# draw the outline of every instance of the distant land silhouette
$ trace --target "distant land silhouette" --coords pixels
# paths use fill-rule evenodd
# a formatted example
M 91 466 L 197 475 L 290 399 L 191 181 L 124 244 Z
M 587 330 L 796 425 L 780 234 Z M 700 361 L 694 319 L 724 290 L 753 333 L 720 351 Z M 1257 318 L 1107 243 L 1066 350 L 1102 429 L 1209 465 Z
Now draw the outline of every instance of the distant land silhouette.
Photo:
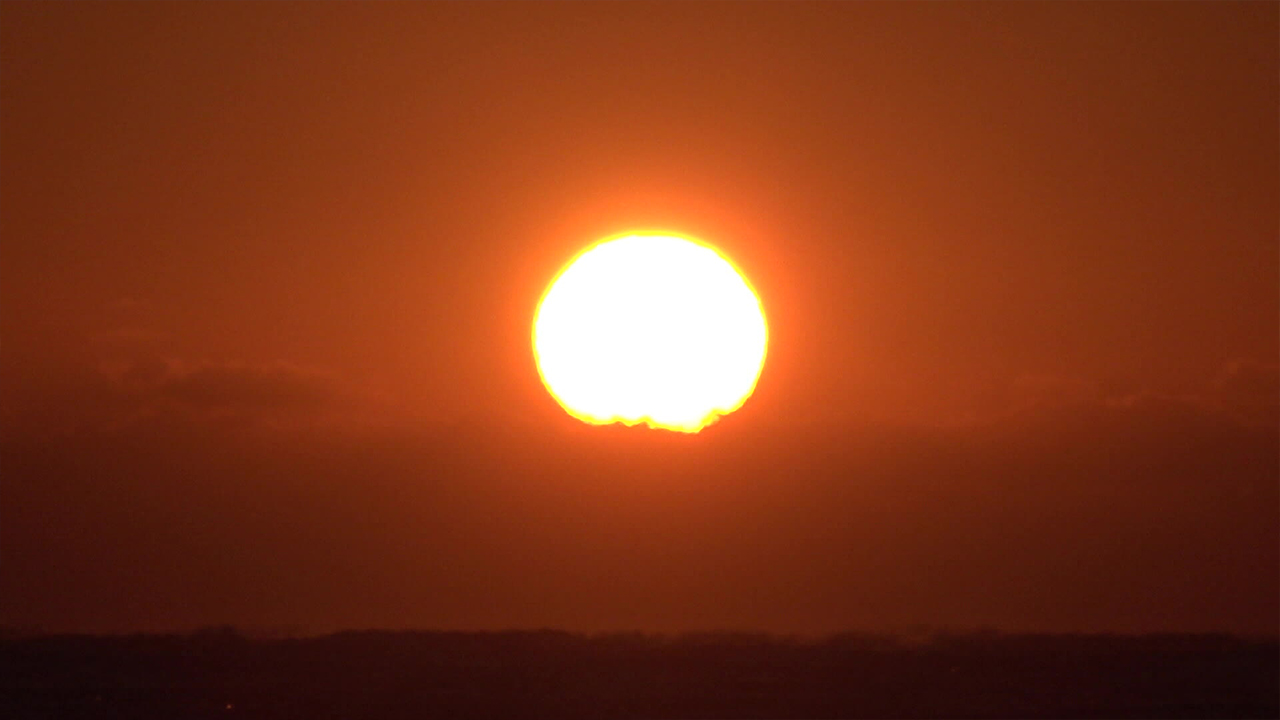
M 230 628 L 213 628 L 188 634 L 107 636 L 71 635 L 27 636 L 9 630 L 0 641 L 0 716 L 11 719 L 117 717 L 142 718 L 636 718 L 1273 718 L 1280 715 L 1280 641 L 1217 635 L 1012 635 L 992 631 L 936 633 L 919 638 L 847 633 L 814 640 L 731 632 L 676 635 L 624 634 L 581 635 L 558 631 L 466 632 L 361 631 L 304 638 L 249 638 Z

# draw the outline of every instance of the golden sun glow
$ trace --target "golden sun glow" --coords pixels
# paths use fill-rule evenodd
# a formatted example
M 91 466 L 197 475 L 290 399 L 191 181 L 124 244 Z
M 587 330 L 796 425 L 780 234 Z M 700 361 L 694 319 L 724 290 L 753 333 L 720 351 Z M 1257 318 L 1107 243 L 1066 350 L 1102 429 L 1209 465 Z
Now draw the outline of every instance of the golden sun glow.
M 601 241 L 582 252 L 559 273 L 541 299 L 533 324 L 533 347 L 540 375 L 548 390 L 571 415 L 591 424 L 626 423 L 693 433 L 740 407 L 754 390 L 767 350 L 767 328 L 760 300 L 737 268 L 714 248 L 693 239 L 667 234 L 631 234 Z

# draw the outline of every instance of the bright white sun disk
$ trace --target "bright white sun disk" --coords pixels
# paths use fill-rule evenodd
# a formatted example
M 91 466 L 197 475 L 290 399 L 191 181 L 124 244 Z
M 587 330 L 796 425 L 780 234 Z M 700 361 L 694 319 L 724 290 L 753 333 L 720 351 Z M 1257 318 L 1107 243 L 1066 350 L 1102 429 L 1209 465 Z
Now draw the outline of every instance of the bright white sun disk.
M 646 422 L 651 426 L 692 433 L 741 406 L 754 388 L 766 354 L 767 328 L 758 297 L 737 269 L 712 247 L 675 235 L 639 234 L 602 241 L 578 256 L 555 280 L 538 307 L 533 330 L 534 351 L 544 384 L 569 413 L 591 424 Z

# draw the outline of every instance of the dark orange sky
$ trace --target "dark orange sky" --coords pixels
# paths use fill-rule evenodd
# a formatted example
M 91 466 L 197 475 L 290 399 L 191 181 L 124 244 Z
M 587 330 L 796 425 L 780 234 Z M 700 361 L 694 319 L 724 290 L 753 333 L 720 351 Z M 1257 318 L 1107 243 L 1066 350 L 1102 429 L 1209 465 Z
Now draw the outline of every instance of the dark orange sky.
M 249 626 L 372 627 L 758 628 L 802 632 L 926 624 L 1062 630 L 1277 630 L 1280 614 L 1280 135 L 1280 11 L 1274 3 L 322 3 L 4 4 L 0 20 L 0 623 L 61 629 L 158 629 L 226 622 Z M 751 277 L 770 318 L 771 348 L 756 394 L 741 410 L 696 437 L 580 425 L 541 388 L 528 342 L 535 301 L 560 265 L 595 238 L 642 227 L 684 232 L 718 245 Z

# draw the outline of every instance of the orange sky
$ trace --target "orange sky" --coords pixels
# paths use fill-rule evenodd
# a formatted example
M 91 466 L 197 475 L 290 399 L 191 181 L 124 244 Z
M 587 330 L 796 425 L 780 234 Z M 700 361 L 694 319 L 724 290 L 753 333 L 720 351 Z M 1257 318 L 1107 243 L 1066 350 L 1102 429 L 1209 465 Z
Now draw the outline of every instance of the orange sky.
M 1280 11 L 1274 3 L 102 4 L 5 2 L 0 8 L 0 580 L 0 622 L 78 629 L 183 627 L 208 622 L 346 627 L 750 627 L 801 631 L 946 623 L 1036 629 L 1225 629 L 1274 632 L 1280 609 L 1277 406 L 1280 311 Z M 579 426 L 541 388 L 528 342 L 535 302 L 557 268 L 594 239 L 642 227 L 687 233 L 718 245 L 747 273 L 770 315 L 770 354 L 754 398 L 721 424 L 689 439 Z

